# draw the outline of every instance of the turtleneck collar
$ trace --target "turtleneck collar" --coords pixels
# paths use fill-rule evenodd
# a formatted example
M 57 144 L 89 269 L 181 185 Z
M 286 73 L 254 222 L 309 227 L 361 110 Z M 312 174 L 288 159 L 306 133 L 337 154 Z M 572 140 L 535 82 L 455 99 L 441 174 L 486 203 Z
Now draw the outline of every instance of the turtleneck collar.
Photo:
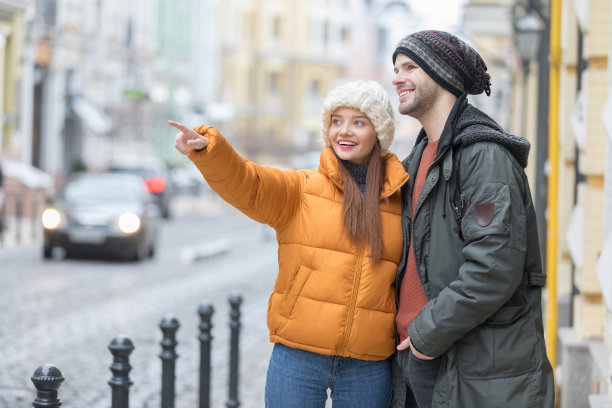
M 402 164 L 393 153 L 387 151 L 384 156 L 385 168 L 385 182 L 382 189 L 380 197 L 382 199 L 387 198 L 394 194 L 409 178 Z M 338 189 L 343 190 L 342 178 L 338 166 L 338 161 L 330 146 L 325 146 L 321 153 L 320 162 L 318 172 L 326 176 Z
M 361 192 L 365 194 L 366 182 L 368 167 L 369 163 L 357 164 L 342 160 L 343 163 L 357 184 Z

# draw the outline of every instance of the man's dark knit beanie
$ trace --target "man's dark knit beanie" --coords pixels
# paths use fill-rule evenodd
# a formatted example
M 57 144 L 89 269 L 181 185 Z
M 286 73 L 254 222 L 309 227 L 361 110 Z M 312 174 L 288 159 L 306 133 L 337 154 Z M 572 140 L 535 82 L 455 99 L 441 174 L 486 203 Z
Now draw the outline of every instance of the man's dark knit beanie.
M 484 92 L 490 96 L 490 76 L 487 72 L 487 67 L 481 57 L 472 47 L 453 35 L 443 31 L 428 30 L 413 33 L 405 37 L 399 42 L 393 55 L 394 64 L 398 53 L 404 54 L 410 58 L 426 72 L 433 80 L 456 96 L 466 93 L 475 95 Z

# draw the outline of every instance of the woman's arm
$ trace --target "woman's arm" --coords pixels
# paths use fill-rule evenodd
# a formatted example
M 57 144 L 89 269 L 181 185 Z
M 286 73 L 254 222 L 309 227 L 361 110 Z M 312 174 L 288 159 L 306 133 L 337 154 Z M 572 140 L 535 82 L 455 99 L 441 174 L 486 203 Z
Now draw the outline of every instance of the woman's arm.
M 169 124 L 180 130 L 175 139 L 175 146 L 178 151 L 188 156 L 197 167 L 212 189 L 220 195 L 223 199 L 254 220 L 276 227 L 280 226 L 287 222 L 292 216 L 300 198 L 299 189 L 300 184 L 298 171 L 292 170 L 282 170 L 257 164 L 244 159 L 236 152 L 216 128 L 203 125 L 193 129 L 176 122 L 169 121 Z

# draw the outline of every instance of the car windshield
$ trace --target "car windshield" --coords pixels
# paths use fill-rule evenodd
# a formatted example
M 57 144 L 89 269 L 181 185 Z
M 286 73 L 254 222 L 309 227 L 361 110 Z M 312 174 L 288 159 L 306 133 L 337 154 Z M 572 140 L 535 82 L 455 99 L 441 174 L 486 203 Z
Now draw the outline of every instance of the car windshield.
M 63 196 L 66 203 L 74 204 L 110 203 L 127 202 L 136 203 L 142 200 L 142 193 L 134 183 L 118 182 L 118 180 L 107 180 L 99 179 L 87 180 L 83 179 L 69 183 L 66 187 Z

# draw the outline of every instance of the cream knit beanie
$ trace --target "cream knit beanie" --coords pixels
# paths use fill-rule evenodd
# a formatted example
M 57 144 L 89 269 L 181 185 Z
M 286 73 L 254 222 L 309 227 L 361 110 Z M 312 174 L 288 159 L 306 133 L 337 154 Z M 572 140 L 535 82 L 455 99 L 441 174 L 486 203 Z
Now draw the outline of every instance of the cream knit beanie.
M 368 117 L 376 130 L 382 153 L 386 152 L 391 144 L 394 136 L 394 118 L 393 109 L 390 103 L 388 94 L 380 84 L 375 81 L 356 80 L 345 84 L 332 89 L 328 94 L 323 103 L 322 109 L 320 135 L 325 145 L 331 146 L 329 138 L 329 131 L 331 124 L 331 116 L 339 107 L 348 107 L 358 109 Z

